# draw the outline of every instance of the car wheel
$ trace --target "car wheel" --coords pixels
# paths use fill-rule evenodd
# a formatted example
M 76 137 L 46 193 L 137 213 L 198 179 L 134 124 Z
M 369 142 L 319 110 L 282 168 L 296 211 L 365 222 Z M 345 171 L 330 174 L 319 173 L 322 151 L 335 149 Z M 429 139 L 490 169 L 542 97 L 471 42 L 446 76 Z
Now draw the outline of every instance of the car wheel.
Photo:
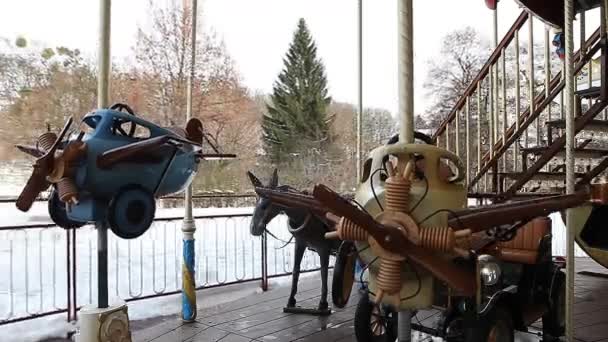
M 469 317 L 465 331 L 465 341 L 470 342 L 514 342 L 514 326 L 511 314 L 507 309 L 500 305 L 497 305 L 484 315 L 475 319 Z
M 397 337 L 397 314 L 383 305 L 376 304 L 369 300 L 368 296 L 364 295 L 360 299 L 357 306 L 354 319 L 355 335 L 358 342 L 394 342 Z
M 357 258 L 357 253 L 355 245 L 351 242 L 343 241 L 340 246 L 337 253 L 334 268 L 332 282 L 332 299 L 334 306 L 341 308 L 345 307 L 350 297 L 354 281 L 355 273 L 355 266 Z
M 65 205 L 65 203 L 60 200 L 57 190 L 53 188 L 49 196 L 48 203 L 48 212 L 51 219 L 56 225 L 62 228 L 67 229 L 72 229 L 79 228 L 85 225 L 87 223 L 72 220 L 68 218 L 67 211 Z
M 459 312 L 455 310 L 450 311 L 445 313 L 440 325 L 441 331 L 444 337 L 444 341 L 449 342 L 460 342 L 464 341 L 464 318 Z
M 120 189 L 111 200 L 108 207 L 107 219 L 111 230 L 116 235 L 124 239 L 134 239 L 144 234 L 148 229 L 154 220 L 156 205 L 153 196 L 149 191 L 138 185 L 129 185 Z
M 564 335 L 565 331 L 565 275 L 561 270 L 556 270 L 551 286 L 549 311 L 542 317 L 543 333 L 548 339 L 553 338 L 557 338 Z

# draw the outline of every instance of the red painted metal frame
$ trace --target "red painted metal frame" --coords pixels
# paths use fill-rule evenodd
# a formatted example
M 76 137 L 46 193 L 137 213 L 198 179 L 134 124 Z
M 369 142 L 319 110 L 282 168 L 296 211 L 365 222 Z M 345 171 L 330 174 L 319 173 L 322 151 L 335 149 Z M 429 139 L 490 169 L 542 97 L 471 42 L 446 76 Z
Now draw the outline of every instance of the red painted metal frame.
M 544 92 L 537 97 L 535 102 L 541 101 L 530 116 L 528 109 L 520 115 L 520 127 L 518 131 L 514 131 L 516 127 L 515 122 L 507 132 L 508 138 L 503 146 L 501 138 L 494 146 L 495 151 L 495 155 L 484 164 L 480 172 L 474 176 L 469 185 L 470 190 L 508 149 L 515 141 L 520 138 L 527 128 L 546 108 L 553 100 L 562 91 L 565 86 L 565 82 L 560 82 L 561 73 L 558 73 L 551 82 L 551 86 L 552 90 L 548 98 L 545 98 Z M 575 66 L 575 72 L 579 72 L 600 48 L 601 44 L 598 42 L 590 49 L 588 53 L 584 55 L 582 60 Z M 482 162 L 490 156 L 487 152 L 482 159 Z M 588 41 L 595 41 L 596 33 Z M 599 30 L 596 30 L 597 35 L 599 38 Z M 578 53 L 576 57 L 578 60 Z
M 497 8 L 497 4 L 499 0 L 485 0 L 485 3 L 487 7 L 491 10 L 496 10 Z

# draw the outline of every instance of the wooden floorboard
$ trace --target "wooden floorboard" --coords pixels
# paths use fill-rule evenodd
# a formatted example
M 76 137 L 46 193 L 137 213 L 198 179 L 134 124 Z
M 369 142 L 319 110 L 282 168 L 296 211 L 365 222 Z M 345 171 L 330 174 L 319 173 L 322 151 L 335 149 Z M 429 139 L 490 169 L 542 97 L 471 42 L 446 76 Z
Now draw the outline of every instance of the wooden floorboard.
M 310 320 L 302 324 L 286 328 L 282 330 L 265 337 L 266 338 L 270 338 L 277 341 L 292 341 L 307 337 L 316 333 L 320 333 L 319 340 L 326 340 L 331 339 L 328 331 L 332 326 L 340 325 L 353 319 L 355 311 L 355 306 L 352 306 L 341 311 L 335 312 L 332 315 Z
M 252 339 L 242 336 L 230 333 L 229 334 L 218 340 L 218 342 L 246 342 L 253 341 Z
M 204 325 L 199 323 L 191 323 L 187 324 L 184 324 L 152 340 L 154 342 L 165 342 L 186 341 L 199 334 L 210 327 Z
M 255 312 L 256 311 L 248 312 L 246 316 L 236 316 L 231 319 L 225 320 L 225 323 L 217 325 L 218 328 L 238 333 L 247 329 L 250 329 L 256 326 L 291 315 L 283 312 L 283 307 L 285 303 L 283 305 L 267 310 Z M 317 307 L 320 297 L 317 296 L 299 303 L 301 305 L 308 307 Z
M 282 313 L 291 289 L 286 285 L 272 289 L 268 292 L 248 296 L 239 300 L 214 307 L 199 310 L 196 323 L 184 324 L 179 317 L 155 320 L 152 326 L 137 325 L 137 330 L 133 332 L 133 341 L 152 341 L 156 342 L 173 341 L 206 342 L 285 342 L 289 341 L 308 342 L 320 341 L 355 342 L 353 319 L 360 294 L 355 289 L 345 309 L 333 308 L 333 312 L 328 318 L 302 314 Z M 608 283 L 608 278 L 600 276 L 577 274 L 575 281 L 575 304 L 574 311 L 576 342 L 608 341 Z M 306 307 L 317 307 L 320 297 L 320 281 L 318 277 L 302 279 L 297 297 L 298 305 Z M 420 310 L 412 321 L 433 327 L 439 315 L 436 310 Z M 576 271 L 587 270 L 608 274 L 607 270 L 588 260 L 581 262 L 577 259 Z M 520 342 L 539 341 L 533 335 L 520 336 L 515 340 Z M 425 338 L 413 338 L 415 342 Z
M 231 321 L 249 317 L 255 315 L 265 312 L 271 311 L 276 312 L 282 312 L 282 308 L 287 305 L 287 296 L 279 298 L 273 299 L 266 302 L 262 301 L 254 304 L 247 305 L 243 307 L 234 309 L 223 313 L 219 313 L 215 315 L 196 319 L 201 323 L 213 326 Z M 307 291 L 297 297 L 302 298 L 308 305 L 312 305 L 312 301 L 316 300 L 317 304 L 319 300 L 319 293 L 318 289 L 314 289 Z
M 212 327 L 208 327 L 208 328 L 198 333 L 191 338 L 186 340 L 188 342 L 210 342 L 223 341 L 230 333 L 223 330 Z M 245 337 L 239 336 L 241 339 Z M 177 339 L 173 341 L 178 341 Z M 236 337 L 232 337 L 233 339 Z
M 229 303 L 216 306 L 199 311 L 198 317 L 201 318 L 209 317 L 256 305 L 263 302 L 267 302 L 276 299 L 282 299 L 287 303 L 287 298 L 290 292 L 290 286 L 281 286 L 268 292 L 264 292 Z M 320 295 L 320 280 L 316 278 L 311 279 L 307 279 L 299 284 L 298 294 L 302 294 L 312 290 L 317 291 Z

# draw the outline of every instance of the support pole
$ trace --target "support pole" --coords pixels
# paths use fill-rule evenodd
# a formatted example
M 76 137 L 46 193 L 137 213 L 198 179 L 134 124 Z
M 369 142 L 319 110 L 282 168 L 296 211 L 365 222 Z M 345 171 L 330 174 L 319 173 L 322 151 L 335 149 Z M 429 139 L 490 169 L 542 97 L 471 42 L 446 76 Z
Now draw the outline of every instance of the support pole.
M 411 326 L 412 310 L 404 310 L 399 312 L 398 319 L 398 342 L 411 342 Z
M 414 143 L 414 100 L 413 81 L 414 77 L 413 58 L 413 12 L 412 0 L 398 0 L 398 18 L 399 30 L 398 49 L 399 53 L 398 60 L 398 71 L 399 77 L 398 81 L 399 93 L 399 113 L 401 121 L 400 132 L 400 141 L 410 143 Z
M 97 92 L 98 108 L 107 108 L 109 104 L 109 86 L 110 64 L 110 48 L 111 26 L 111 0 L 100 0 L 100 22 L 99 39 L 98 62 L 98 83 Z
M 356 164 L 357 162 L 356 171 L 357 178 L 355 184 L 361 181 L 362 152 L 362 126 L 363 104 L 363 93 L 362 84 L 363 78 L 362 74 L 363 70 L 362 60 L 363 56 L 362 45 L 363 7 L 363 0 L 358 0 L 358 102 L 357 125 L 357 135 Z
M 130 325 L 128 315 L 128 308 L 125 301 L 117 301 L 110 306 L 108 299 L 108 224 L 105 218 L 95 222 L 95 227 L 97 231 L 97 255 L 98 269 L 97 308 L 94 304 L 81 307 L 79 313 L 79 330 L 74 336 L 76 342 L 90 342 L 110 339 L 118 341 L 123 340 L 130 340 Z M 108 108 L 109 99 L 110 58 L 111 16 L 111 0 L 100 0 L 99 15 L 98 79 L 97 96 L 97 104 L 99 109 Z M 76 298 L 76 284 L 74 281 L 74 295 L 73 302 L 75 311 L 77 307 Z M 72 243 L 75 244 L 75 232 L 72 236 Z M 72 276 L 72 281 L 76 277 L 74 272 Z M 75 248 L 72 252 L 75 258 Z
M 455 113 L 455 154 L 459 157 L 461 157 L 460 152 L 460 144 L 461 146 L 460 139 L 460 134 L 461 136 L 460 127 L 461 125 L 460 121 L 461 113 L 458 109 Z
M 182 320 L 186 322 L 192 322 L 196 319 L 197 311 L 196 301 L 194 264 L 195 256 L 195 244 L 194 235 L 196 227 L 192 212 L 192 185 L 190 184 L 186 190 L 185 195 L 185 212 L 182 226 L 183 238 L 183 253 L 182 276 Z M 191 0 L 191 45 L 190 68 L 187 81 L 187 91 L 186 122 L 192 118 L 192 109 L 193 81 L 195 73 L 196 49 L 197 8 L 197 0 Z M 186 0 L 183 7 L 187 6 Z
M 495 76 L 494 71 L 495 65 L 491 65 L 490 68 L 489 82 L 489 86 L 488 117 L 488 137 L 489 145 L 490 159 L 494 156 L 495 134 L 495 108 L 494 104 L 495 100 Z
M 107 239 L 107 232 L 108 228 L 105 221 L 97 221 L 95 225 L 97 230 L 98 244 L 98 292 L 98 308 L 108 308 L 108 257 L 107 248 L 108 244 Z
M 445 149 L 448 150 L 449 150 L 449 132 L 448 130 L 449 126 L 449 122 L 446 126 L 445 135 Z
M 400 135 L 400 141 L 410 143 L 414 143 L 414 89 L 413 84 L 414 76 L 413 53 L 413 0 L 398 0 L 398 45 L 399 57 L 398 55 L 399 114 L 401 118 Z M 411 338 L 411 311 L 407 310 L 398 312 L 398 342 L 409 342 Z M 446 130 L 446 138 L 449 142 L 449 135 Z
M 545 24 L 545 28 L 544 45 L 545 51 L 544 55 L 545 61 L 545 98 L 548 98 L 550 95 L 550 83 L 552 76 L 551 71 L 550 54 L 551 56 L 550 45 L 550 26 Z M 551 105 L 548 105 L 546 110 L 547 112 L 547 120 L 551 121 L 552 112 Z M 548 137 L 550 142 L 551 137 Z
M 97 91 L 98 103 L 98 108 L 107 108 L 109 104 L 109 86 L 110 64 L 110 48 L 111 26 L 111 0 L 100 0 L 100 23 L 98 61 L 98 87 Z M 108 242 L 108 231 L 107 223 L 99 220 L 96 224 L 97 235 L 98 271 L 98 308 L 108 308 L 108 262 L 107 258 Z
M 490 157 L 494 157 L 494 150 L 497 139 L 498 121 L 499 116 L 498 111 L 498 68 L 497 63 L 491 64 L 490 91 L 490 120 L 489 124 L 490 148 Z M 492 11 L 493 15 L 493 25 L 492 46 L 495 51 L 498 45 L 498 2 Z M 498 192 L 496 181 L 498 176 L 498 165 L 496 161 L 492 165 L 492 181 L 491 192 Z M 487 185 L 487 177 L 486 179 L 486 187 Z
M 502 127 L 502 144 L 504 145 L 507 139 L 508 116 L 507 109 L 507 95 L 506 88 L 507 84 L 506 71 L 506 51 L 503 47 L 501 54 L 502 54 L 501 61 L 501 95 Z M 507 173 L 507 153 L 505 152 L 502 157 L 502 170 Z
M 519 30 L 516 30 L 514 34 L 515 58 L 515 120 L 516 131 L 519 131 L 520 125 L 520 110 L 521 106 L 520 99 L 521 92 L 520 85 L 520 57 L 519 34 Z M 520 156 L 519 151 L 520 141 L 521 137 L 514 145 L 513 154 L 513 171 L 516 172 L 518 171 L 518 163 Z
M 499 96 L 498 87 L 498 62 L 492 65 L 493 82 L 492 95 L 493 102 L 492 100 L 493 121 L 492 130 L 493 141 L 492 148 L 494 148 L 494 144 L 497 142 L 498 136 L 499 117 L 498 94 Z M 493 49 L 496 49 L 498 45 L 498 4 L 497 2 L 496 7 L 493 11 Z
M 529 83 L 528 86 L 528 93 L 529 113 L 533 112 L 535 108 L 534 97 L 535 99 L 535 77 L 534 73 L 535 69 L 534 64 L 534 41 L 533 26 L 534 18 L 532 14 L 533 13 L 529 13 L 528 22 L 528 79 Z M 536 146 L 540 146 L 540 121 L 538 117 L 535 121 L 536 127 Z M 528 129 L 526 129 L 525 138 L 525 147 L 528 147 Z
M 573 194 L 575 189 L 574 166 L 574 153 L 573 155 L 575 133 L 574 128 L 574 70 L 573 66 L 574 62 L 573 57 L 573 21 L 574 17 L 573 0 L 565 0 L 564 4 L 565 22 L 564 28 L 565 42 L 565 82 L 566 112 L 565 110 L 566 122 L 566 194 Z M 574 341 L 573 313 L 574 295 L 574 266 L 575 261 L 574 254 L 574 231 L 572 210 L 568 208 L 566 217 L 567 237 L 566 284 L 566 341 Z
M 481 121 L 482 123 L 483 113 L 481 95 L 481 80 L 477 84 L 477 132 L 477 170 L 476 174 L 479 174 L 481 172 L 482 158 L 482 128 Z M 481 193 L 481 180 L 477 184 L 477 191 Z
M 465 118 L 465 150 L 466 172 L 466 186 L 468 187 L 469 183 L 471 170 L 470 163 L 471 165 L 470 148 L 470 142 L 471 138 L 470 133 L 470 129 L 469 125 L 471 124 L 470 115 L 471 117 L 470 104 L 470 97 L 466 97 Z
M 608 72 L 608 49 L 605 42 L 608 41 L 608 0 L 603 0 L 600 8 L 601 18 L 604 19 L 600 21 L 600 41 L 604 42 L 603 46 L 601 50 L 600 81 L 601 93 L 600 99 L 604 101 L 608 100 L 606 96 L 608 92 L 607 85 L 608 80 L 607 76 Z M 606 108 L 604 111 L 604 115 L 606 118 Z

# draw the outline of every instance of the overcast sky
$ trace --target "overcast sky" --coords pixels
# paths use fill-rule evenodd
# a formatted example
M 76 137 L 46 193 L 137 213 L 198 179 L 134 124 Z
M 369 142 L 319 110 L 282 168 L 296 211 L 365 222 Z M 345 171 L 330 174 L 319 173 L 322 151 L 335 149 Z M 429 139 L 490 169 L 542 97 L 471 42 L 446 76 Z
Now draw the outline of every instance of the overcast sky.
M 199 0 L 200 17 L 206 29 L 212 29 L 223 38 L 244 82 L 248 87 L 268 92 L 282 67 L 282 60 L 291 39 L 299 17 L 305 18 L 318 45 L 318 53 L 326 65 L 331 95 L 337 100 L 355 103 L 357 98 L 357 50 L 356 31 L 357 0 Z M 93 56 L 96 52 L 99 0 L 28 0 L 0 1 L 0 36 L 12 38 L 22 35 L 29 39 L 41 41 L 50 46 L 62 45 L 83 50 Z M 385 108 L 395 112 L 397 108 L 397 0 L 366 0 L 364 6 L 364 105 Z M 437 54 L 442 36 L 451 31 L 469 25 L 490 36 L 492 26 L 492 17 L 483 0 L 414 0 L 415 88 L 415 107 L 417 113 L 423 112 L 426 101 L 422 87 L 426 72 L 426 62 Z M 112 56 L 123 59 L 131 53 L 137 27 L 148 25 L 147 0 L 114 0 L 112 11 Z M 513 0 L 504 0 L 500 2 L 499 40 L 509 28 L 521 10 Z M 543 32 L 540 21 L 535 21 L 537 38 L 542 40 Z M 160 3 L 168 0 L 154 0 Z

